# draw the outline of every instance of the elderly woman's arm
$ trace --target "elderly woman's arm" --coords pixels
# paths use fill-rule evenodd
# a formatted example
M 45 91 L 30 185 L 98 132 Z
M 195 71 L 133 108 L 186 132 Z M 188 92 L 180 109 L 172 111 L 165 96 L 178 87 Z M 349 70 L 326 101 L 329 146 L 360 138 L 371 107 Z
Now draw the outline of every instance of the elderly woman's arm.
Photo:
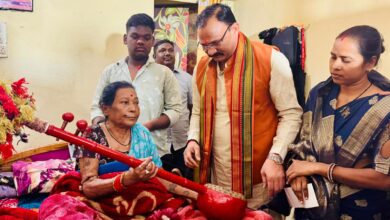
M 179 185 L 163 179 L 159 178 L 158 178 L 161 183 L 166 187 L 168 191 L 174 194 L 186 197 L 192 199 L 196 200 L 198 195 L 198 193 L 194 191 L 190 190 Z
M 109 194 L 114 192 L 113 185 L 114 178 L 108 179 L 100 179 L 98 176 L 98 172 L 99 162 L 97 158 L 80 158 L 79 161 L 80 170 L 82 181 L 81 179 L 82 189 L 83 193 L 89 198 L 95 198 Z
M 84 194 L 89 198 L 95 198 L 109 194 L 115 192 L 113 186 L 114 181 L 116 177 L 109 179 L 102 179 L 98 178 L 98 159 L 94 158 L 80 158 L 80 169 L 82 180 L 82 189 Z M 123 173 L 122 183 L 124 187 L 130 186 L 130 185 L 140 181 L 144 181 L 148 180 L 156 175 L 158 167 L 152 162 L 152 158 L 149 157 L 144 159 L 142 163 L 137 167 L 133 169 L 131 168 L 127 171 Z

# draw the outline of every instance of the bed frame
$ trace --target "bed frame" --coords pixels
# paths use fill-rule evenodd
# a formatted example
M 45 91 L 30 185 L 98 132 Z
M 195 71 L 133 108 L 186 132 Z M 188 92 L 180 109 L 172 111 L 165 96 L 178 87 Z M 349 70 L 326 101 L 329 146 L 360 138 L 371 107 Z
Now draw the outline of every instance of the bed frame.
M 66 142 L 59 142 L 61 143 L 57 143 L 45 146 L 40 147 L 25 151 L 17 153 L 10 157 L 5 160 L 4 160 L 0 158 L 0 172 L 8 172 L 12 171 L 12 167 L 11 167 L 13 162 L 21 160 L 26 161 L 39 161 L 51 159 L 65 159 L 65 160 L 70 158 L 68 147 L 68 143 Z

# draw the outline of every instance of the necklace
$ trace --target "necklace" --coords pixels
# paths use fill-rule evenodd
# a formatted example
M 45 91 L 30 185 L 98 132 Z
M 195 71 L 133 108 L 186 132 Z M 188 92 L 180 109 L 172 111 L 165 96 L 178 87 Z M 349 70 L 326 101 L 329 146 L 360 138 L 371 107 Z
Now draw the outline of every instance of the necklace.
M 340 109 L 340 111 L 341 115 L 345 118 L 350 115 L 350 108 L 347 103 L 345 106 Z M 351 101 L 348 103 L 351 103 L 358 99 L 359 98 L 366 92 L 367 92 L 369 88 L 374 84 L 370 83 L 370 85 L 355 98 Z
M 119 144 L 123 146 L 129 146 L 131 143 L 131 137 L 129 138 L 129 142 L 126 144 L 124 144 L 118 141 L 111 132 L 106 123 L 105 121 L 104 124 L 110 136 Z
M 370 85 L 361 93 L 354 99 L 351 101 L 351 102 L 356 100 L 361 97 L 364 93 L 368 91 L 368 89 L 374 84 L 370 83 Z

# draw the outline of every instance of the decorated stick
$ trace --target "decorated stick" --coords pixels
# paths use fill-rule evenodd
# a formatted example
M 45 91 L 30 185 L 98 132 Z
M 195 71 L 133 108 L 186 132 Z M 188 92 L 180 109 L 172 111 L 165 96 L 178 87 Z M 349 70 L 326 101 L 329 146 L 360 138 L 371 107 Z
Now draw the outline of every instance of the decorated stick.
M 68 112 L 66 114 L 65 112 L 62 116 L 63 122 L 61 128 L 63 130 L 65 130 L 65 128 L 70 121 L 71 123 L 74 119 L 74 115 L 72 113 Z M 57 141 L 60 139 L 56 138 L 56 142 Z
M 241 194 L 227 190 L 217 186 L 207 185 L 207 187 L 171 173 L 159 168 L 157 174 L 158 177 L 177 184 L 194 191 L 198 193 L 197 204 L 199 209 L 210 219 L 242 219 L 245 213 L 246 203 Z M 132 167 L 136 167 L 142 163 L 142 161 L 106 147 L 85 138 L 77 136 L 40 120 L 36 119 L 33 123 L 28 123 L 27 126 L 32 129 L 63 140 L 89 150 L 111 158 L 120 162 L 127 164 Z

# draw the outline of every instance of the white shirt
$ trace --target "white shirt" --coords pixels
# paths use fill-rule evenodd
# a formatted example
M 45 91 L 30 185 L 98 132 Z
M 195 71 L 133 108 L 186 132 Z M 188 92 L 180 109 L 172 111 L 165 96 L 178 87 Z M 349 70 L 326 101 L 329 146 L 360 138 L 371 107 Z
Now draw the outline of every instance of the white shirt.
M 134 80 L 131 79 L 128 66 L 124 58 L 117 62 L 106 67 L 102 74 L 97 86 L 91 109 L 91 120 L 98 116 L 104 116 L 99 106 L 99 100 L 105 86 L 116 81 L 126 81 L 132 83 L 136 90 L 139 99 L 140 111 L 138 122 L 143 123 L 159 117 L 163 114 L 167 115 L 170 120 L 170 125 L 176 123 L 181 113 L 182 109 L 181 99 L 179 85 L 171 70 L 165 66 L 156 63 L 152 60 L 149 59 L 138 71 Z M 154 141 L 159 151 L 159 155 L 162 156 L 169 153 L 170 147 L 167 143 L 167 129 L 162 129 L 151 132 Z
M 169 147 L 172 143 L 174 151 L 176 151 L 186 146 L 188 134 L 189 126 L 189 118 L 190 112 L 187 105 L 192 105 L 192 86 L 191 82 L 193 77 L 188 73 L 180 70 L 173 70 L 174 74 L 180 86 L 181 92 L 182 108 L 182 113 L 179 118 L 179 120 L 168 129 L 168 141 Z

